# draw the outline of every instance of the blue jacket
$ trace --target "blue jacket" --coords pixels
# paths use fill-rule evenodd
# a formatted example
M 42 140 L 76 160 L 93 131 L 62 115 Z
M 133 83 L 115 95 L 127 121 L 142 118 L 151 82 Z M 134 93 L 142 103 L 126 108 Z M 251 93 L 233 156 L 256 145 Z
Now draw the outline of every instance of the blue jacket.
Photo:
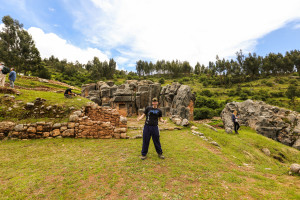
M 232 121 L 235 122 L 236 122 L 236 117 L 233 113 L 232 115 Z
M 16 80 L 16 72 L 15 71 L 11 71 L 9 74 L 9 80 L 14 81 Z

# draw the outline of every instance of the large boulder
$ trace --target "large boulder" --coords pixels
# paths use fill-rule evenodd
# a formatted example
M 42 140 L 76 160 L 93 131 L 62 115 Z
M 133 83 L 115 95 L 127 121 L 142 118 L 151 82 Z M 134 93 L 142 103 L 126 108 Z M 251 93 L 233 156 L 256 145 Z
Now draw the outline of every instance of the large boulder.
M 238 114 L 238 120 L 241 125 L 248 126 L 257 131 L 257 133 L 261 134 L 272 139 L 280 142 L 286 145 L 292 146 L 299 149 L 300 147 L 299 143 L 300 133 L 299 134 L 300 126 L 300 117 L 299 113 L 285 109 L 274 106 L 269 105 L 261 101 L 256 101 L 249 100 L 242 102 L 232 102 L 227 104 L 221 113 L 221 117 L 223 121 L 225 129 L 227 133 L 231 133 L 233 130 L 233 123 L 231 118 L 233 110 L 237 110 Z

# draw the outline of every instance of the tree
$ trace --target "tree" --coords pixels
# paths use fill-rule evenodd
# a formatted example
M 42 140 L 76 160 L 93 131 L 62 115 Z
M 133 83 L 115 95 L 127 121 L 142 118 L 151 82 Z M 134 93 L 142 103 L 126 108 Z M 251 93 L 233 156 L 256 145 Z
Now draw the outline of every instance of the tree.
M 16 69 L 16 71 L 21 71 L 25 72 L 25 74 L 29 71 L 35 72 L 39 69 L 38 66 L 41 62 L 40 53 L 36 47 L 31 35 L 27 31 L 23 29 L 23 25 L 18 22 L 20 21 L 12 19 L 10 16 L 3 16 L 2 21 L 5 25 L 2 32 L 0 32 L 0 59 L 4 61 L 8 66 L 14 66 Z
M 201 73 L 201 66 L 198 61 L 197 64 L 195 66 L 194 73 L 198 75 Z
M 286 96 L 292 101 L 290 102 L 294 102 L 296 96 L 297 98 L 298 94 L 297 86 L 293 84 L 289 85 L 289 86 L 286 92 Z

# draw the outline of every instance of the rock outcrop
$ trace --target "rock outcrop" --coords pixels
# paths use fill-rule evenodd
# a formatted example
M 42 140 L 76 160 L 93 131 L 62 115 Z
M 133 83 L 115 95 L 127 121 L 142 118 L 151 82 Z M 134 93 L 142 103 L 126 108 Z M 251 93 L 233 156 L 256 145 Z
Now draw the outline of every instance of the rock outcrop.
M 194 100 L 195 98 L 189 86 L 176 83 L 162 87 L 160 83 L 154 83 L 148 80 L 136 81 L 138 80 L 127 80 L 124 84 L 117 86 L 112 82 L 104 82 L 100 81 L 97 83 L 83 85 L 81 95 L 103 106 L 110 106 L 113 108 L 118 110 L 121 115 L 126 116 L 141 114 L 147 106 L 151 106 L 151 99 L 155 97 L 159 99 L 159 106 L 163 113 L 163 116 L 177 116 L 183 121 L 184 119 L 191 120 L 193 118 Z M 188 123 L 184 120 L 184 124 Z
M 293 146 L 295 148 L 300 149 L 300 114 L 294 111 L 289 110 L 269 105 L 261 101 L 256 101 L 249 100 L 242 102 L 232 102 L 227 104 L 221 114 L 225 129 L 227 133 L 231 133 L 233 130 L 233 123 L 231 118 L 233 110 L 237 110 L 239 118 L 238 119 L 240 125 L 248 126 L 257 131 L 258 133 L 289 146 Z

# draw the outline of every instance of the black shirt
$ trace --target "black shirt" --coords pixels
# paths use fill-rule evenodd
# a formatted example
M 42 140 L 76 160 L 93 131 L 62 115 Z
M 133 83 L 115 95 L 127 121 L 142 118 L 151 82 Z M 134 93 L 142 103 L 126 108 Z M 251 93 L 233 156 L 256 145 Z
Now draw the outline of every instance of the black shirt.
M 161 116 L 162 118 L 162 111 L 160 109 L 151 107 L 147 107 L 144 112 L 144 113 L 146 116 L 146 118 L 145 125 L 156 126 L 158 125 L 158 120 Z
M 67 89 L 66 90 L 64 94 L 69 94 L 69 91 L 71 95 L 72 92 L 70 88 L 69 88 Z

